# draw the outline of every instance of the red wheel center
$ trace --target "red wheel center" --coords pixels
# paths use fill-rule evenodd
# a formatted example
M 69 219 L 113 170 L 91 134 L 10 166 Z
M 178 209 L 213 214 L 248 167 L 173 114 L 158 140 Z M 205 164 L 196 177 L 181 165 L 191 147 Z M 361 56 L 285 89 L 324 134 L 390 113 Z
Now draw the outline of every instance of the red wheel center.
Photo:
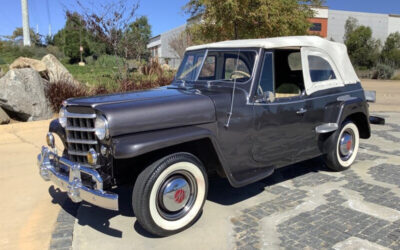
M 347 150 L 350 150 L 352 145 L 352 141 L 350 140 L 349 140 L 346 145 Z
M 180 189 L 176 191 L 174 195 L 175 202 L 180 203 L 184 200 L 185 196 L 185 191 L 182 189 Z

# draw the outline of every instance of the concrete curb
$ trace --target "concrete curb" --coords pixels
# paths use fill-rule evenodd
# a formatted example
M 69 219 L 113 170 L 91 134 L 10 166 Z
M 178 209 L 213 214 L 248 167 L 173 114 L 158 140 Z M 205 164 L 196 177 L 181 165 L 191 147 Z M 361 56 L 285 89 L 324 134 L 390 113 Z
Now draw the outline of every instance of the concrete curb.
M 74 226 L 78 208 L 80 204 L 74 203 L 68 199 L 63 203 L 61 210 L 58 215 L 55 227 L 51 238 L 50 245 L 49 249 L 54 250 L 61 250 L 72 249 L 73 234 Z

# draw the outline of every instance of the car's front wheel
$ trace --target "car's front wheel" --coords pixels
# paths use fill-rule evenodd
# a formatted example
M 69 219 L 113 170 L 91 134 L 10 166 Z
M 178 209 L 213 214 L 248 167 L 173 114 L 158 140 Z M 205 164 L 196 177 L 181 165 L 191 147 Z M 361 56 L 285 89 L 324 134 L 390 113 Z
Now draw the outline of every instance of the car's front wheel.
M 348 169 L 352 165 L 356 158 L 358 152 L 359 146 L 359 140 L 360 140 L 358 127 L 351 121 L 347 121 L 342 124 L 341 128 L 330 136 L 329 141 L 329 147 L 328 152 L 325 157 L 325 161 L 328 167 L 333 170 L 338 171 L 342 171 Z
M 207 174 L 203 165 L 194 155 L 187 153 L 176 153 L 167 156 L 157 161 L 145 169 L 138 177 L 133 189 L 132 204 L 135 215 L 142 227 L 151 233 L 160 236 L 167 236 L 183 230 L 192 225 L 196 220 L 200 214 L 207 196 L 208 186 Z

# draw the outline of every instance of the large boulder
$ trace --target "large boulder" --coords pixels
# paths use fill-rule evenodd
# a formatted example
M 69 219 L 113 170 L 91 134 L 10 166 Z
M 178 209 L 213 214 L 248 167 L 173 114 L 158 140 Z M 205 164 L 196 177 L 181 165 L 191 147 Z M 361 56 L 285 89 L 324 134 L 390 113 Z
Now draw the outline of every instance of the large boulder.
M 11 69 L 31 68 L 37 71 L 43 78 L 48 79 L 48 71 L 45 63 L 39 60 L 29 58 L 25 57 L 20 57 L 15 60 L 14 61 L 9 67 Z
M 59 81 L 61 80 L 65 82 L 77 84 L 74 80 L 72 75 L 69 72 L 64 66 L 65 65 L 61 64 L 55 56 L 51 54 L 47 54 L 49 55 L 44 56 L 41 61 L 46 65 L 48 72 L 49 77 L 49 81 L 50 83 Z
M 6 124 L 10 122 L 10 119 L 6 112 L 0 107 L 0 124 Z
M 0 79 L 0 106 L 11 113 L 16 117 L 24 121 L 42 120 L 51 118 L 53 114 L 50 104 L 46 96 L 46 91 L 47 85 L 46 81 L 41 78 L 38 72 L 30 68 L 25 68 L 23 69 L 11 69 L 6 75 Z

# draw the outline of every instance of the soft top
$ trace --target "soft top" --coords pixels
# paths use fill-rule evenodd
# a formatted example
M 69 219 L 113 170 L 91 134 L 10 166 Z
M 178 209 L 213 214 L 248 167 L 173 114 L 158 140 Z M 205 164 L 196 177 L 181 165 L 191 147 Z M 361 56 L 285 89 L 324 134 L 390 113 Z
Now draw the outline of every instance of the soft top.
M 344 44 L 330 41 L 317 36 L 290 36 L 286 37 L 281 37 L 257 39 L 233 40 L 219 42 L 200 45 L 188 47 L 185 51 L 189 51 L 203 49 L 226 48 L 259 48 L 272 49 L 294 47 L 302 48 L 311 47 L 319 49 L 325 52 L 330 57 L 337 68 L 344 84 L 350 84 L 359 82 L 359 79 L 356 74 L 347 53 L 347 49 Z

